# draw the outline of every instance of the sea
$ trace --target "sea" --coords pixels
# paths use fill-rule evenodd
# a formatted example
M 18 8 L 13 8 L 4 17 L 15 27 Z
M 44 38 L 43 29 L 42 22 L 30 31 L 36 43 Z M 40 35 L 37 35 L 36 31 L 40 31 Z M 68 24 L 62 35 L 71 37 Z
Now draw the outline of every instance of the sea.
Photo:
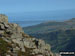
M 11 23 L 15 23 L 21 26 L 21 27 L 25 27 L 32 26 L 45 22 L 43 21 L 8 21 Z

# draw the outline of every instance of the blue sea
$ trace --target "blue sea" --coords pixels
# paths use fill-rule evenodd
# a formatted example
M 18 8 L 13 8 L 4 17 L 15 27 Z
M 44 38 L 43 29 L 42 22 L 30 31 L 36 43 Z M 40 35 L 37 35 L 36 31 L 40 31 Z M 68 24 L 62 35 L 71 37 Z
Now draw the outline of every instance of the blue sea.
M 36 25 L 41 23 L 45 21 L 10 21 L 10 23 L 15 23 L 21 26 L 22 27 L 26 27 Z

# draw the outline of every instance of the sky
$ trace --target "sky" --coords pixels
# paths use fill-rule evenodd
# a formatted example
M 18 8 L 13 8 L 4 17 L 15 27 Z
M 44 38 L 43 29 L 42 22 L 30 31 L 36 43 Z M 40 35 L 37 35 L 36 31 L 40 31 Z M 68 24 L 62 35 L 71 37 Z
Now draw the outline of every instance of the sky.
M 43 21 L 43 17 L 44 19 L 50 18 L 51 16 L 52 15 L 53 18 L 53 14 L 55 18 L 57 18 L 55 17 L 58 14 L 59 16 L 60 14 L 58 14 L 59 12 L 61 12 L 61 15 L 64 14 L 68 15 L 68 14 L 66 14 L 66 13 L 68 13 L 68 12 L 72 14 L 74 14 L 75 12 L 74 11 L 75 11 L 75 0 L 0 0 L 0 13 L 8 15 L 9 18 L 11 18 L 11 17 L 14 18 L 14 20 L 22 20 L 23 19 L 23 20 L 34 20 L 34 19 L 37 20 L 37 18 L 39 18 L 39 19 L 42 18 Z M 65 11 L 68 11 L 65 13 Z M 69 18 L 65 16 L 66 18 Z M 56 13 L 54 13 L 55 11 Z M 58 13 L 56 14 L 56 13 Z M 64 15 L 62 17 L 64 16 Z M 38 17 L 36 18 L 36 17 Z M 19 18 L 17 19 L 17 18 Z M 26 18 L 28 18 L 26 19 Z M 30 19 L 30 18 L 32 18 Z M 63 12 L 62 12 L 63 11 Z M 64 13 L 63 13 L 64 12 Z M 71 12 L 72 12 L 72 13 Z M 54 14 L 53 13 L 54 13 Z M 32 15 L 33 14 L 33 15 Z M 49 16 L 50 15 L 50 16 Z M 72 16 L 71 16 L 72 17 Z M 73 16 L 74 17 L 74 16 Z M 36 19 L 35 18 L 36 18 Z

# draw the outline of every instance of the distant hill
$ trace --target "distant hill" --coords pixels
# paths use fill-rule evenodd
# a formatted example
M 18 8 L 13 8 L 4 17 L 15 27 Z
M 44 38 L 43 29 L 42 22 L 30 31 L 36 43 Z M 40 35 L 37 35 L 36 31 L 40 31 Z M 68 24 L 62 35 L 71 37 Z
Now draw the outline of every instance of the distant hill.
M 54 21 L 55 22 L 51 21 L 50 21 L 36 25 L 34 26 L 26 27 L 22 28 L 24 29 L 26 33 L 31 34 L 40 33 L 44 33 L 54 31 L 61 29 L 65 30 L 66 29 L 75 28 L 75 21 L 74 23 L 75 18 L 72 19 L 67 21 L 62 22 L 58 22 Z
M 44 40 L 50 44 L 51 44 L 52 48 L 53 51 L 56 52 L 60 52 L 58 51 L 62 50 L 66 51 L 64 50 L 71 51 L 75 50 L 74 46 L 75 48 L 75 37 L 74 39 L 75 35 L 75 18 L 72 19 L 67 21 L 61 22 L 54 22 L 56 21 L 52 22 L 51 21 L 49 22 L 50 21 L 43 23 L 39 24 L 35 26 L 32 26 L 23 28 L 25 32 L 29 34 L 38 38 L 44 39 Z M 71 48 L 70 49 L 70 47 L 71 47 Z

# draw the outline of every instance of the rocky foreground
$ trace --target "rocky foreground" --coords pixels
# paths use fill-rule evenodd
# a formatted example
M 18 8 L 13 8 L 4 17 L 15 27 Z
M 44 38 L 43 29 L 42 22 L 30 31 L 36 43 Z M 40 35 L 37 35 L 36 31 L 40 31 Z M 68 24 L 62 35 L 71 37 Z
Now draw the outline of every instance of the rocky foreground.
M 43 40 L 37 39 L 24 33 L 24 32 L 21 27 L 16 24 L 10 23 L 8 23 L 8 17 L 4 15 L 0 14 L 0 56 L 53 56 L 52 52 L 50 50 L 50 45 L 45 43 Z

